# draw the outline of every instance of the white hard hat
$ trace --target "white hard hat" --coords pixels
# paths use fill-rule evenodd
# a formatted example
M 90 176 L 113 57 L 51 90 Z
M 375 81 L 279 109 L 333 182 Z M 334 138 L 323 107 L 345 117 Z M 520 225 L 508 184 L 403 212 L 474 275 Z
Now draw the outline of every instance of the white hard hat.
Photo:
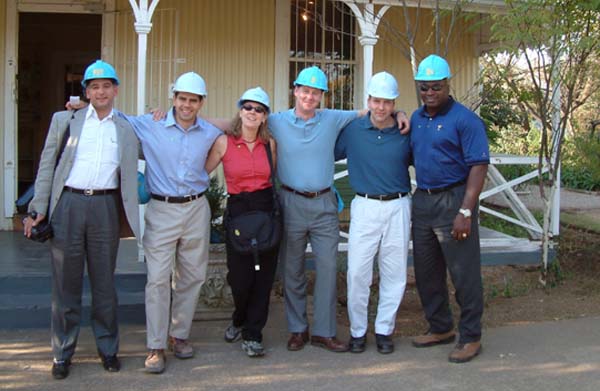
M 205 80 L 201 76 L 194 72 L 189 72 L 183 74 L 176 79 L 173 89 L 173 92 L 185 92 L 194 94 L 199 95 L 205 97 L 207 96 Z
M 251 101 L 259 103 L 266 107 L 267 111 L 270 111 L 270 103 L 268 94 L 260 87 L 254 87 L 256 88 L 251 88 L 245 91 L 242 95 L 238 101 L 238 108 L 242 108 L 241 107 L 245 101 Z
M 389 99 L 396 99 L 399 95 L 398 89 L 398 85 L 396 79 L 390 74 L 384 71 L 385 72 L 380 72 L 372 76 L 368 86 L 368 95 L 376 98 Z

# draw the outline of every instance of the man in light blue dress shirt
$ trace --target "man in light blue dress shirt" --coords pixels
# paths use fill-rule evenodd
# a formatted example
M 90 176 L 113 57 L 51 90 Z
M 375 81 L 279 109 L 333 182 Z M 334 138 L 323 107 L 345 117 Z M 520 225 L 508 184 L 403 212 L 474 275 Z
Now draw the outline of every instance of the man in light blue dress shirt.
M 209 176 L 205 169 L 206 158 L 212 145 L 221 132 L 212 125 L 197 116 L 206 98 L 206 87 L 203 79 L 195 73 L 190 72 L 180 76 L 175 83 L 173 105 L 166 118 L 156 122 L 150 114 L 137 117 L 127 117 L 140 140 L 146 161 L 146 178 L 151 197 L 146 209 L 143 242 L 147 265 L 146 308 L 148 355 L 145 362 L 145 370 L 150 373 L 162 373 L 165 368 L 165 349 L 169 346 L 180 359 L 191 358 L 195 352 L 188 340 L 200 290 L 206 276 L 210 231 L 210 209 L 204 193 L 209 185 Z

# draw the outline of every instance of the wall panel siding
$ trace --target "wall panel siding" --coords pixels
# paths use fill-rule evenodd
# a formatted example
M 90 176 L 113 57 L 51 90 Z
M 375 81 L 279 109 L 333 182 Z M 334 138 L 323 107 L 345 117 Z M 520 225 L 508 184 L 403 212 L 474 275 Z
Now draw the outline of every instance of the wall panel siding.
M 4 86 L 5 71 L 5 65 L 6 61 L 5 54 L 5 49 L 6 33 L 5 29 L 6 23 L 6 8 L 7 6 L 6 1 L 0 1 L 0 77 L 2 81 L 2 85 Z M 0 161 L 4 163 L 4 147 L 5 132 L 6 130 L 4 126 L 5 116 L 4 106 L 5 104 L 5 86 L 0 91 Z M 0 229 L 5 229 L 10 227 L 11 221 L 2 217 L 0 224 Z M 0 190 L 5 188 L 4 168 L 0 174 Z M 2 211 L 4 208 L 4 190 L 0 191 L 0 204 L 2 207 Z
M 203 76 L 207 84 L 208 98 L 202 111 L 208 116 L 230 117 L 235 113 L 237 99 L 245 89 L 259 85 L 273 94 L 275 25 L 274 20 L 275 0 L 256 0 L 251 2 L 242 0 L 161 0 L 153 17 L 153 27 L 148 39 L 147 82 L 147 107 L 166 107 L 171 104 L 168 99 L 169 87 L 177 76 L 188 71 L 194 71 Z M 117 6 L 115 64 L 124 81 L 119 96 L 119 107 L 129 112 L 134 112 L 136 95 L 137 37 L 133 28 L 133 16 L 128 0 L 119 0 Z
M 417 96 L 412 78 L 412 70 L 408 55 L 409 51 L 406 39 L 406 31 L 403 7 L 399 6 L 388 10 L 380 24 L 377 33 L 381 38 L 375 47 L 373 73 L 386 70 L 393 74 L 398 80 L 400 91 L 401 92 L 396 105 L 410 112 L 418 106 Z M 460 22 L 455 25 L 454 30 L 451 36 L 447 58 L 449 62 L 453 76 L 451 82 L 452 93 L 457 99 L 462 100 L 469 94 L 471 94 L 478 76 L 478 60 L 476 51 L 477 37 L 471 30 L 468 23 Z M 435 41 L 431 11 L 423 9 L 420 12 L 419 27 L 416 33 L 416 52 L 418 61 L 435 51 Z M 416 11 L 413 7 L 409 12 L 413 30 L 416 22 Z M 443 24 L 442 31 L 447 31 L 449 18 L 445 18 Z

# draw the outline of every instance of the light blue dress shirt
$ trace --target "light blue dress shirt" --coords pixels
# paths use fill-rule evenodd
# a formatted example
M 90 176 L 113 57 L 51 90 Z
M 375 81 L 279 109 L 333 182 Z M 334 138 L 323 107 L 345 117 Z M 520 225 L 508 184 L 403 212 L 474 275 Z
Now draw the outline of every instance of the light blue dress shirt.
M 194 195 L 206 191 L 209 185 L 209 176 L 205 169 L 205 164 L 209 150 L 216 139 L 222 132 L 214 126 L 202 119 L 197 118 L 195 124 L 186 130 L 176 123 L 172 107 L 164 120 L 154 121 L 151 114 L 140 116 L 126 116 L 127 120 L 131 123 L 141 143 L 146 162 L 146 174 L 147 188 L 151 193 L 166 196 L 177 196 Z
M 296 116 L 294 108 L 286 111 L 270 115 L 268 119 L 269 128 L 277 143 L 277 168 L 279 180 L 284 184 L 299 191 L 314 192 L 330 187 L 333 183 L 334 167 L 334 146 L 339 133 L 349 122 L 358 117 L 358 113 L 354 111 L 331 110 L 327 109 L 317 111 L 314 117 L 306 121 Z

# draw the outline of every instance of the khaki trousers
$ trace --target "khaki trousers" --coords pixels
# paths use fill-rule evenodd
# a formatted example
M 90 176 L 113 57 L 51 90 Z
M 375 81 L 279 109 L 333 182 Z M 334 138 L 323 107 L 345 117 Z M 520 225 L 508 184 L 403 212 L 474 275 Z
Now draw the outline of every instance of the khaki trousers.
M 201 287 L 205 280 L 208 261 L 208 253 L 210 234 L 210 211 L 206 196 L 196 200 L 181 204 L 168 203 L 152 199 L 147 206 L 145 217 L 145 228 L 143 243 L 147 266 L 147 282 L 145 292 L 147 335 L 147 348 L 152 349 L 166 349 L 168 336 L 183 339 L 188 339 Z

